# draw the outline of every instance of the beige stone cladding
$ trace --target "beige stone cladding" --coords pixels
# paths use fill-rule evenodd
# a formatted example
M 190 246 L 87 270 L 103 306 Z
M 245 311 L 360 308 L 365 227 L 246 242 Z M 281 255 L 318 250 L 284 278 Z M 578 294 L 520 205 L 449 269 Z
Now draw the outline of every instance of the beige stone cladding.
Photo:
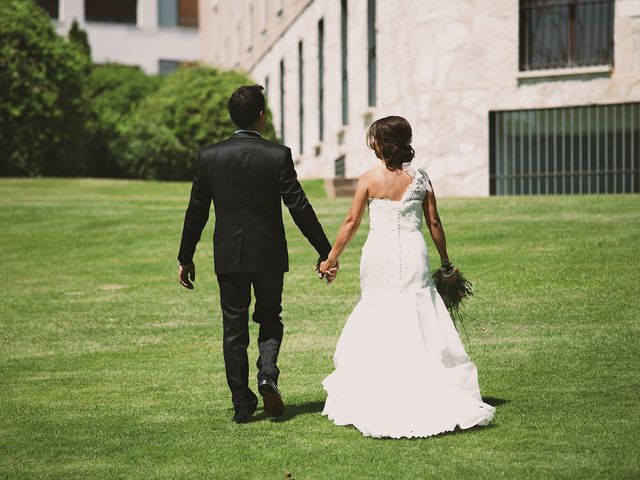
M 489 111 L 640 102 L 640 0 L 619 0 L 615 2 L 614 37 L 614 65 L 525 72 L 519 72 L 519 2 L 514 0 L 376 0 L 377 83 L 375 108 L 368 105 L 367 47 L 367 0 L 348 0 L 348 125 L 342 125 L 341 38 L 341 2 L 337 0 L 293 1 L 201 1 L 200 14 L 204 61 L 214 65 L 244 69 L 258 82 L 269 85 L 268 97 L 278 132 L 284 114 L 284 141 L 292 148 L 301 177 L 334 177 L 334 161 L 344 154 L 346 177 L 356 177 L 376 164 L 376 159 L 363 143 L 365 130 L 371 120 L 388 115 L 404 115 L 413 125 L 416 163 L 426 166 L 438 194 L 446 196 L 487 196 L 489 192 Z M 318 107 L 318 20 L 324 20 L 324 140 L 319 140 Z M 303 67 L 304 147 L 300 148 L 298 45 L 302 41 Z M 284 63 L 284 112 L 280 111 L 280 61 Z

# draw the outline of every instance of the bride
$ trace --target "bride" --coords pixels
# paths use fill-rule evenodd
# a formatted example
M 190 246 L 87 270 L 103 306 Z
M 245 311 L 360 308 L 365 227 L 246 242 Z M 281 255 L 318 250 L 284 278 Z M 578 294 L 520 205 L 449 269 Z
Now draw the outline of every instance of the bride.
M 368 205 L 370 221 L 369 235 L 362 250 L 360 270 L 361 298 L 349 317 L 339 338 L 334 357 L 335 370 L 321 382 L 328 395 L 323 413 L 337 425 L 353 425 L 367 437 L 425 437 L 459 428 L 466 429 L 476 425 L 488 425 L 496 409 L 482 400 L 475 366 L 466 353 L 448 312 L 431 279 L 426 246 L 421 229 L 423 213 L 444 269 L 456 273 L 448 258 L 444 233 L 436 207 L 436 200 L 429 178 L 424 170 L 410 165 L 415 153 L 411 146 L 412 130 L 407 120 L 396 115 L 376 120 L 367 130 L 367 143 L 382 162 L 359 178 L 351 207 L 328 257 L 319 267 L 320 274 L 332 280 L 340 256 L 357 231 L 365 209 Z

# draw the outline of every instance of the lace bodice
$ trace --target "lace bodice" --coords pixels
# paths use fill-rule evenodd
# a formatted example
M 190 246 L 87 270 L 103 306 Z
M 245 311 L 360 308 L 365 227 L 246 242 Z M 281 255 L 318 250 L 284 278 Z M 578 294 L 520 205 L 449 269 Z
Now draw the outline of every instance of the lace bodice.
M 370 231 L 375 230 L 420 230 L 422 226 L 422 220 L 423 216 L 422 203 L 427 192 L 431 189 L 428 177 L 424 170 L 414 167 L 406 163 L 404 169 L 413 179 L 399 201 L 387 199 L 369 198 Z
M 362 252 L 361 265 L 361 284 L 363 293 L 374 292 L 402 291 L 423 288 L 430 280 L 426 245 L 422 235 L 423 201 L 427 192 L 431 189 L 428 176 L 424 170 L 405 163 L 403 169 L 414 178 L 399 201 L 374 198 L 369 200 L 370 231 Z

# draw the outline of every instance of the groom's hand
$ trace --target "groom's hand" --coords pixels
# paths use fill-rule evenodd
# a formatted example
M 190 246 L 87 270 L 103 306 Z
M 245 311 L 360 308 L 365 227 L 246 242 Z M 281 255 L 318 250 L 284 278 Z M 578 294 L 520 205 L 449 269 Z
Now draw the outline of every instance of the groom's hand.
M 179 282 L 182 286 L 188 289 L 193 289 L 194 285 L 191 283 L 195 281 L 195 264 L 192 262 L 185 266 L 179 264 L 178 269 Z

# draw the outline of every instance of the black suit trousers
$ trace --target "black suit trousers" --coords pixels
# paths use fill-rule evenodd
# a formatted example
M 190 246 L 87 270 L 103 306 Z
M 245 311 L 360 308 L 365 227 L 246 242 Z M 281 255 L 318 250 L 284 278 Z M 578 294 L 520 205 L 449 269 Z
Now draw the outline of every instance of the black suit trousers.
M 248 326 L 249 309 L 251 302 L 251 287 L 253 287 L 255 302 L 253 321 L 259 324 L 258 348 L 260 353 L 257 361 L 258 377 L 267 376 L 277 383 L 279 374 L 277 359 L 283 335 L 283 325 L 280 318 L 284 272 L 238 272 L 217 274 L 219 286 L 223 320 L 223 351 L 227 381 L 232 394 L 232 400 L 236 408 L 257 403 L 257 397 L 248 386 L 249 368 L 247 350 L 250 342 Z

